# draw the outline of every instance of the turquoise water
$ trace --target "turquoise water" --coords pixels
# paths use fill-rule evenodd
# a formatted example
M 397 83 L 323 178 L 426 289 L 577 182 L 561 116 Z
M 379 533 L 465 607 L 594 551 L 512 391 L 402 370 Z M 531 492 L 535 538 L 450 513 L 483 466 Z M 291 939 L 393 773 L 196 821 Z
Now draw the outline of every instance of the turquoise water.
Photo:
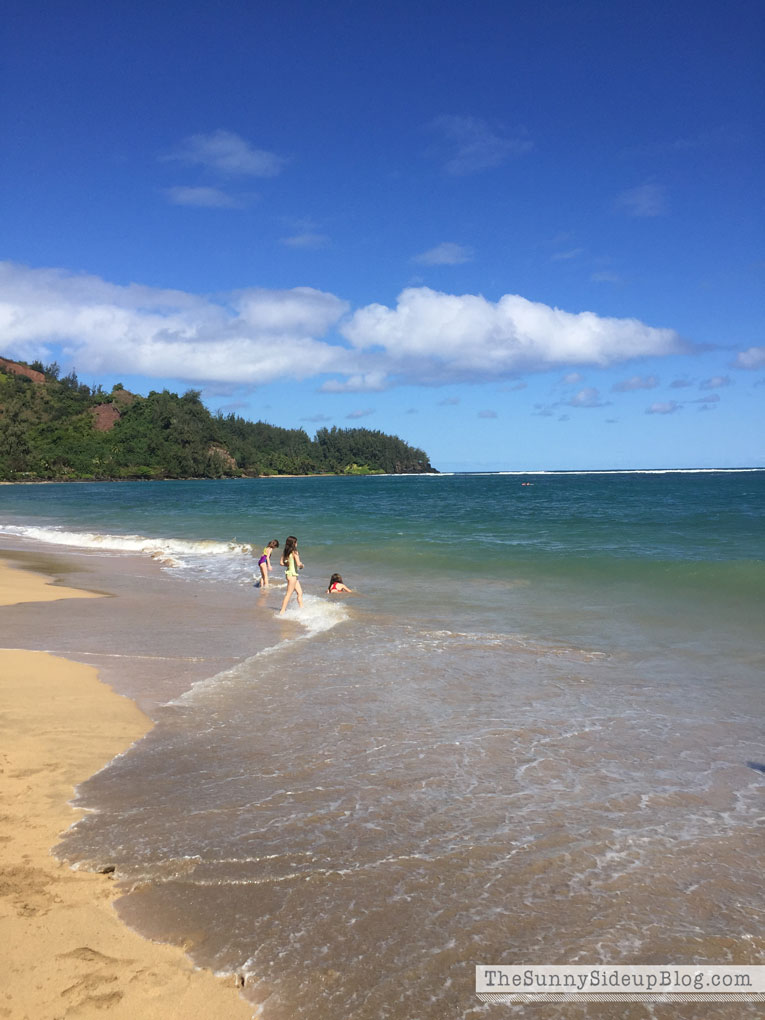
M 250 544 L 257 554 L 268 539 L 297 533 L 306 569 L 306 589 L 321 592 L 331 572 L 340 571 L 348 583 L 375 597 L 375 606 L 405 615 L 423 612 L 446 627 L 456 623 L 489 629 L 506 624 L 508 615 L 541 638 L 613 642 L 615 633 L 603 634 L 598 617 L 607 602 L 609 618 L 622 605 L 624 641 L 634 616 L 669 614 L 690 628 L 706 626 L 708 614 L 737 632 L 758 626 L 765 586 L 764 472 L 501 475 L 277 479 L 151 483 L 107 483 L 1 487 L 0 508 L 4 528 L 92 548 L 142 550 L 174 560 L 178 573 L 228 583 L 250 583 Z
M 765 913 L 760 889 L 763 776 L 746 763 L 764 761 L 762 624 L 765 601 L 765 472 L 477 475 L 0 486 L 0 526 L 8 534 L 65 548 L 157 557 L 174 583 L 251 591 L 255 616 L 251 655 L 226 673 L 206 679 L 158 711 L 155 731 L 80 790 L 90 814 L 67 835 L 61 852 L 84 865 L 113 861 L 129 889 L 118 907 L 127 921 L 152 937 L 188 944 L 198 964 L 242 974 L 265 1019 L 507 1017 L 510 1007 L 480 1005 L 471 988 L 477 962 L 761 962 Z M 272 622 L 283 591 L 256 592 L 252 551 L 291 532 L 299 537 L 307 606 L 289 610 L 276 640 L 259 638 L 257 620 Z M 746 1004 L 692 1006 L 674 1016 L 747 1017 Z M 334 570 L 360 595 L 331 601 L 323 593 Z M 539 1017 L 579 1016 L 571 1007 L 536 1006 Z M 646 1016 L 616 1005 L 598 1016 Z

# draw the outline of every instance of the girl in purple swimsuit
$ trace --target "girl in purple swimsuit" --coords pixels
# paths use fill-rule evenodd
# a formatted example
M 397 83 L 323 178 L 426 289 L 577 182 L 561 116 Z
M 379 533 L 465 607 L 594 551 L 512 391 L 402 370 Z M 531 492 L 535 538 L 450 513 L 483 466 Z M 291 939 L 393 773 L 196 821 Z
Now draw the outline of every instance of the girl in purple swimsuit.
M 279 547 L 279 541 L 274 539 L 270 541 L 264 549 L 258 563 L 261 574 L 260 588 L 269 588 L 269 571 L 274 570 L 270 562 L 270 558 L 273 550 Z

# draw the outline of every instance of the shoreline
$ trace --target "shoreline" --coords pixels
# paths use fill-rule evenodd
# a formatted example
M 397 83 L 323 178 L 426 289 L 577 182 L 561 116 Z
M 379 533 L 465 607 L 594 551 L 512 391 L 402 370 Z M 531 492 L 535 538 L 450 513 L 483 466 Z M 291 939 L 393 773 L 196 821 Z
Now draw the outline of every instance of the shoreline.
M 41 479 L 0 480 L 0 485 L 40 485 L 85 483 L 92 484 L 134 482 L 166 482 L 189 481 L 193 482 L 210 481 L 233 481 L 287 478 L 316 478 L 379 477 L 433 475 L 442 474 L 437 469 L 430 471 L 390 473 L 377 471 L 341 473 L 327 472 L 316 472 L 308 474 L 292 474 L 286 473 L 254 475 L 220 476 L 201 476 L 150 478 L 77 478 Z
M 208 971 L 197 970 L 181 948 L 146 940 L 122 923 L 113 905 L 118 892 L 110 873 L 77 872 L 51 854 L 61 834 L 85 813 L 71 806 L 75 788 L 150 731 L 154 722 L 129 698 L 116 692 L 99 678 L 97 668 L 40 650 L 1 648 L 0 653 L 0 689 L 3 699 L 2 808 L 5 824 L 0 849 L 0 928 L 6 963 L 0 1014 L 13 1020 L 58 1020 L 70 1016 L 93 1020 L 104 1015 L 120 1020 L 205 1020 L 219 1016 L 235 1020 L 252 1018 L 252 1007 L 237 995 L 234 977 L 220 979 Z M 39 611 L 41 603 L 84 598 L 101 600 L 100 593 L 55 584 L 50 576 L 13 565 L 0 554 L 0 607 L 29 605 Z

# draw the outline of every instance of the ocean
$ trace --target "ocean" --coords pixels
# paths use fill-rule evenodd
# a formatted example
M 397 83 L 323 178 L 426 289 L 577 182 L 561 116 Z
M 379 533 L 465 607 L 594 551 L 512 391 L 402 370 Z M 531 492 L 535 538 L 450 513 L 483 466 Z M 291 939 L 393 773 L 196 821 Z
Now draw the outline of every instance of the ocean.
M 765 829 L 763 712 L 765 572 L 765 470 L 704 472 L 596 472 L 297 478 L 0 486 L 0 535 L 24 547 L 130 562 L 152 559 L 158 576 L 143 594 L 144 610 L 162 625 L 128 639 L 171 663 L 194 644 L 195 674 L 169 667 L 142 687 L 138 657 L 108 679 L 148 708 L 157 725 L 145 738 L 78 789 L 78 804 L 88 812 L 54 851 L 80 868 L 114 865 L 120 886 L 119 914 L 147 937 L 183 945 L 198 965 L 238 975 L 265 1020 L 429 1020 L 507 1017 L 741 1017 L 761 1015 L 753 1004 L 511 1006 L 479 1003 L 473 988 L 476 963 L 761 963 L 765 950 L 762 866 Z M 273 589 L 254 587 L 260 548 L 289 534 L 298 535 L 306 606 L 276 618 L 285 584 L 276 553 Z M 215 626 L 168 608 L 175 596 L 218 607 Z M 232 661 L 206 676 L 197 652 L 208 645 Z M 330 598 L 324 592 L 335 570 L 357 594 Z

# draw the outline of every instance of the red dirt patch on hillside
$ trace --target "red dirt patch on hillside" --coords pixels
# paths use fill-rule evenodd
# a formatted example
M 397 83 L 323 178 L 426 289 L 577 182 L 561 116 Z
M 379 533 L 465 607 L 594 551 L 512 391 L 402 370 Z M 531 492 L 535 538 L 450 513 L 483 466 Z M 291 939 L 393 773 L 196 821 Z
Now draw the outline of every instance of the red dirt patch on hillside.
M 41 384 L 45 382 L 45 378 L 44 374 L 38 371 L 4 358 L 0 357 L 0 369 L 19 375 L 27 377 L 37 384 Z
M 93 415 L 95 429 L 99 431 L 109 431 L 121 417 L 119 410 L 111 404 L 100 404 L 91 408 L 89 412 Z

